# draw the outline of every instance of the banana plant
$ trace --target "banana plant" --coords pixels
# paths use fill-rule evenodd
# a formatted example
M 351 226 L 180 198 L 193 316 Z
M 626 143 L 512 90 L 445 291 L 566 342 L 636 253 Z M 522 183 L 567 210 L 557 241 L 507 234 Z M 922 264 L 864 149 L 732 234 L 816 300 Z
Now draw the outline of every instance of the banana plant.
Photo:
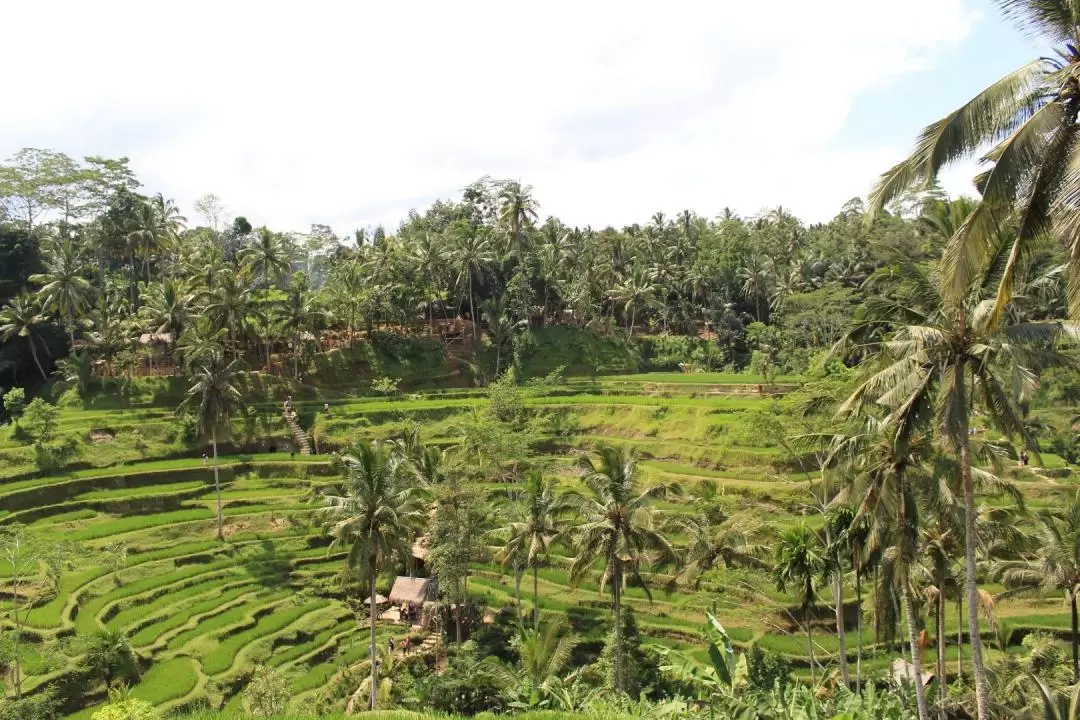
M 748 669 L 745 654 L 735 652 L 729 636 L 720 621 L 708 612 L 704 632 L 709 644 L 707 650 L 710 663 L 706 665 L 698 661 L 687 653 L 668 648 L 659 650 L 668 661 L 660 668 L 678 680 L 686 683 L 695 689 L 701 701 L 735 697 L 735 692 L 748 685 Z

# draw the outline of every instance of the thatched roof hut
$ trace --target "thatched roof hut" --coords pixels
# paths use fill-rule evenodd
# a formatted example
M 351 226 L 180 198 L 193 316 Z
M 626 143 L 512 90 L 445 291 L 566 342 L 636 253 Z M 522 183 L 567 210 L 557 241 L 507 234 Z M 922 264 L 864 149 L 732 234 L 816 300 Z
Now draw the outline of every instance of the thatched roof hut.
M 390 602 L 396 604 L 407 604 L 413 606 L 422 606 L 428 599 L 432 589 L 432 581 L 427 578 L 413 578 L 398 576 L 395 581 L 389 596 Z

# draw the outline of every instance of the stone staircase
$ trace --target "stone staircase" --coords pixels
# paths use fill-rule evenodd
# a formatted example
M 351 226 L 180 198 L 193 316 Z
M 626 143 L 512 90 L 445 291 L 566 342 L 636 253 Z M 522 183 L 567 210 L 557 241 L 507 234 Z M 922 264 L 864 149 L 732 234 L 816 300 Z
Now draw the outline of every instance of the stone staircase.
M 311 447 L 307 435 L 297 421 L 295 414 L 286 410 L 282 415 L 284 421 L 292 436 L 295 446 L 298 448 L 301 455 L 311 455 Z

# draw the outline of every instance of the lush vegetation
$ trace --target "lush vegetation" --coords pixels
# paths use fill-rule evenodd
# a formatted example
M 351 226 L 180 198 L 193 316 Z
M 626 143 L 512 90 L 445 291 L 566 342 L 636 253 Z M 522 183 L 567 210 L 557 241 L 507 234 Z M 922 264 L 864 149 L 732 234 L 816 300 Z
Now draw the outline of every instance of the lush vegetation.
M 0 357 L 4 426 L 0 436 L 0 719 L 326 716 L 377 707 L 387 719 L 519 712 L 523 717 L 683 715 L 784 718 L 1074 717 L 1080 710 L 1080 496 L 1072 466 L 1080 460 L 1079 274 L 1074 161 L 1080 8 L 1037 1 L 1001 3 L 1008 13 L 1064 50 L 1008 76 L 923 133 L 912 156 L 885 174 L 866 204 L 854 199 L 829 223 L 807 227 L 780 207 L 750 218 L 685 213 L 619 229 L 573 228 L 541 215 L 529 186 L 486 177 L 398 226 L 341 238 L 321 225 L 302 235 L 254 227 L 207 195 L 191 222 L 164 196 L 145 194 L 125 161 L 24 149 L 0 167 Z M 942 166 L 992 143 L 977 199 L 946 199 L 933 185 Z M 410 615 L 388 605 L 411 576 L 434 579 Z

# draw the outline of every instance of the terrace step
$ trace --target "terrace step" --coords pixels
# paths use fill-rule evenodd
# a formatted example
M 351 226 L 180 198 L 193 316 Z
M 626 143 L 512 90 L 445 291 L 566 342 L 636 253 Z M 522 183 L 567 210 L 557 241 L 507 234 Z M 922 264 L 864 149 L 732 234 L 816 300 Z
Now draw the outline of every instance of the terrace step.
M 295 413 L 287 412 L 283 412 L 282 416 L 292 436 L 294 442 L 299 449 L 300 455 L 311 455 L 311 450 L 307 435 L 300 426 L 296 418 Z

